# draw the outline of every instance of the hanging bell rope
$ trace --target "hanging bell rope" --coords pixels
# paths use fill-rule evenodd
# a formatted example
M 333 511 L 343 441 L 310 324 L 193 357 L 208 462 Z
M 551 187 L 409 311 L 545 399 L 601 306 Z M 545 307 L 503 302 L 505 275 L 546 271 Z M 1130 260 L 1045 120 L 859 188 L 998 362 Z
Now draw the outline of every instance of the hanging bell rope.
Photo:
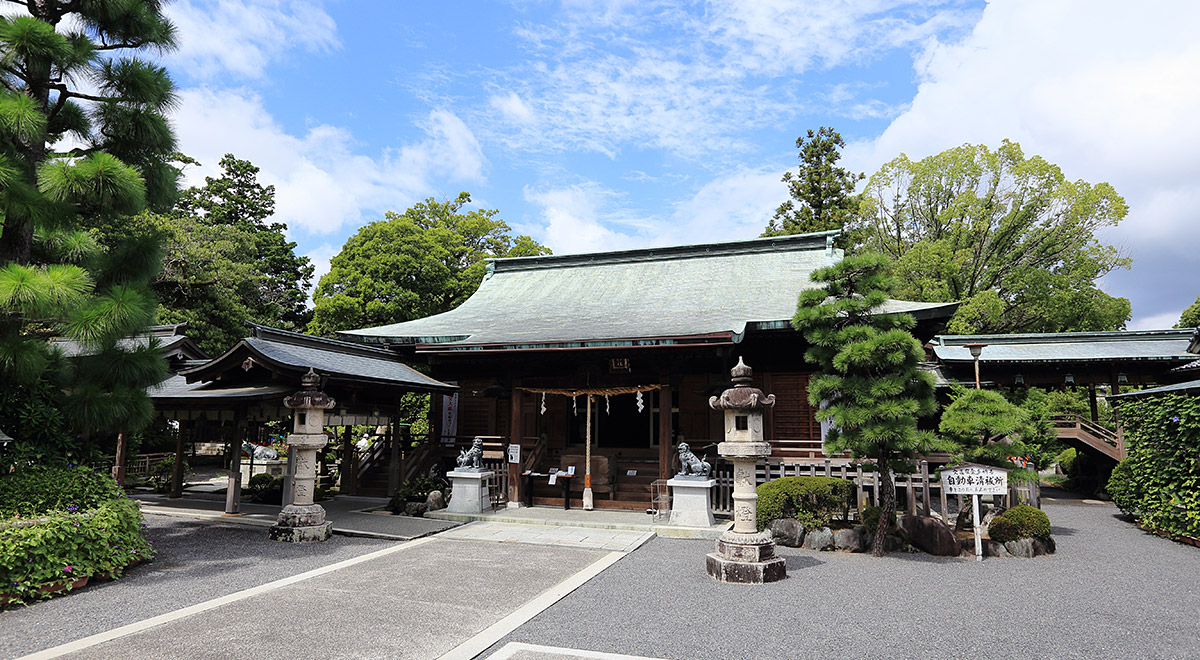
M 654 391 L 662 389 L 663 385 L 653 384 L 619 387 L 597 388 L 584 387 L 576 389 L 554 388 L 530 388 L 520 387 L 515 389 L 521 391 L 542 394 L 552 394 L 575 397 L 582 395 L 606 396 Z

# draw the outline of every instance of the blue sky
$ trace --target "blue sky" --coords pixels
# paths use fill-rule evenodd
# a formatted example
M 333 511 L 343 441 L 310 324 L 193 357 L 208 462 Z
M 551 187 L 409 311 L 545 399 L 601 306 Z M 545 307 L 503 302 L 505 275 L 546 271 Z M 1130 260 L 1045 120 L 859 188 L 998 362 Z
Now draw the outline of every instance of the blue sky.
M 506 222 L 562 253 L 755 237 L 787 194 L 779 176 L 796 162 L 795 138 L 811 127 L 834 126 L 847 139 L 846 164 L 868 174 L 902 152 L 916 159 L 966 142 L 996 145 L 1007 136 L 1062 167 L 1068 178 L 1111 182 L 1133 207 L 1127 220 L 1104 237 L 1134 256 L 1134 270 L 1109 275 L 1102 286 L 1133 301 L 1134 327 L 1169 327 L 1200 292 L 1193 240 L 1200 152 L 1199 42 L 1192 33 L 1200 18 L 1196 3 L 1063 0 L 1052 2 L 757 0 L 752 2 L 538 1 L 433 3 L 380 0 L 176 0 L 168 10 L 180 29 L 181 48 L 165 59 L 180 88 L 181 102 L 174 118 L 183 150 L 204 164 L 188 173 L 193 183 L 214 172 L 220 156 L 229 151 L 262 167 L 261 179 L 277 187 L 277 215 L 322 273 L 348 236 L 363 225 L 428 197 L 452 198 L 465 189 L 480 206 L 499 209 Z

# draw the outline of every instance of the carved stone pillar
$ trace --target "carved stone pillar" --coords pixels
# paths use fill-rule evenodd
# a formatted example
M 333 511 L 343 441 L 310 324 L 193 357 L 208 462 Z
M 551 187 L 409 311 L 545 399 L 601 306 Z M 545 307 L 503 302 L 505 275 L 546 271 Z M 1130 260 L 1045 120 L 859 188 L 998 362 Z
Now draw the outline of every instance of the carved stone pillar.
M 311 368 L 302 378 L 302 390 L 284 399 L 284 406 L 294 410 L 294 432 L 287 437 L 288 446 L 296 449 L 295 474 L 293 478 L 293 500 L 282 508 L 275 524 L 270 528 L 269 539 L 287 542 L 314 542 L 327 540 L 331 534 L 331 523 L 325 520 L 325 509 L 314 502 L 316 480 L 317 452 L 328 443 L 324 431 L 325 411 L 335 406 L 335 401 L 318 389 L 320 378 Z
M 725 442 L 718 444 L 718 453 L 734 463 L 733 527 L 717 539 L 716 552 L 707 555 L 707 572 L 714 578 L 724 582 L 761 583 L 782 580 L 787 576 L 784 559 L 775 556 L 775 544 L 768 535 L 756 531 L 756 466 L 759 459 L 770 455 L 770 446 L 763 437 L 763 410 L 774 405 L 775 397 L 751 386 L 752 371 L 739 357 L 739 363 L 731 371 L 733 387 L 710 399 L 710 408 L 725 411 Z

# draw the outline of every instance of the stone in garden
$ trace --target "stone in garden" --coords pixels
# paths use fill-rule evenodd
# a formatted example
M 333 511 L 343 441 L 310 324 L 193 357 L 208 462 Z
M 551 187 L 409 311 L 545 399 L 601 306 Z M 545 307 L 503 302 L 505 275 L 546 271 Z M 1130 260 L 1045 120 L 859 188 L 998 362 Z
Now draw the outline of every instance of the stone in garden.
M 973 515 L 972 508 L 968 506 L 964 506 L 958 513 L 956 518 L 955 529 L 959 531 L 973 531 Z
M 416 517 L 422 517 L 426 510 L 426 503 L 420 502 L 407 502 L 404 509 L 405 515 Z
M 834 532 L 834 545 L 837 550 L 853 552 L 862 552 L 865 544 L 861 526 L 850 529 L 839 529 Z
M 958 540 L 953 531 L 943 522 L 938 518 L 923 516 L 903 515 L 900 520 L 899 525 L 901 533 L 909 543 L 926 552 L 938 556 L 955 556 L 959 554 L 959 545 Z
M 434 511 L 446 508 L 446 502 L 442 492 L 439 490 L 433 490 L 428 493 L 426 501 L 426 506 L 428 511 Z
M 1038 538 L 1034 540 L 1035 555 L 1052 554 L 1056 552 L 1056 544 L 1051 536 L 1045 539 Z
M 1004 545 L 996 541 L 989 539 L 981 539 L 981 544 L 984 557 L 993 557 L 998 558 L 1005 557 L 1009 554 L 1005 549 Z M 961 556 L 974 558 L 975 554 L 974 538 L 960 539 L 961 552 Z
M 987 530 L 990 524 L 994 518 L 1004 513 L 1007 509 L 1004 507 L 997 506 L 988 510 L 981 517 L 981 530 Z
M 1038 555 L 1037 549 L 1034 544 L 1035 539 L 1029 538 L 1019 539 L 1007 542 L 1004 545 L 1005 549 L 1012 555 L 1016 557 L 1028 558 L 1032 558 Z
M 911 551 L 909 545 L 900 537 L 894 534 L 887 534 L 885 537 L 884 548 L 885 552 L 890 552 L 903 551 L 907 552 Z
M 820 527 L 807 532 L 804 537 L 803 544 L 804 548 L 812 550 L 832 550 L 834 547 L 834 537 L 832 531 L 826 527 Z
M 805 539 L 806 531 L 803 525 L 793 518 L 786 518 L 784 519 L 777 519 L 771 522 L 769 529 L 775 542 L 788 547 L 801 547 Z

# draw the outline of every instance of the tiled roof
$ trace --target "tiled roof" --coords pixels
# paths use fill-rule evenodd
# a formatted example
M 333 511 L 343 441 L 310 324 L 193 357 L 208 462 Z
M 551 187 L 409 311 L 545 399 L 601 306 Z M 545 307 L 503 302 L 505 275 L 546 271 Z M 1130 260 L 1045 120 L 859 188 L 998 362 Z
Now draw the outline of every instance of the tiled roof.
M 423 319 L 339 333 L 344 338 L 365 342 L 436 345 L 437 349 L 496 347 L 549 347 L 595 345 L 639 345 L 716 338 L 739 341 L 748 327 L 777 327 L 793 317 L 800 291 L 815 286 L 809 277 L 812 271 L 833 264 L 842 254 L 831 246 L 835 231 L 812 234 L 712 244 L 573 255 L 497 259 L 489 262 L 489 272 L 476 293 L 454 310 Z M 907 311 L 950 316 L 956 304 L 890 302 L 887 311 Z
M 1165 394 L 1179 394 L 1193 392 L 1200 392 L 1200 379 L 1184 382 L 1116 395 L 1111 396 L 1110 398 L 1132 398 Z
M 985 345 L 980 356 L 981 363 L 1007 363 L 1105 361 L 1121 360 L 1134 361 L 1185 361 L 1198 359 L 1196 355 L 1189 352 L 1193 329 L 1176 330 L 1167 330 L 1095 332 L 1091 333 L 1047 333 L 1000 335 L 939 335 L 933 339 L 933 352 L 938 360 L 944 362 L 971 362 L 973 359 L 966 345 L 976 343 Z
M 242 400 L 268 398 L 292 393 L 297 389 L 293 386 L 281 385 L 258 385 L 238 387 L 221 387 L 218 383 L 206 382 L 188 383 L 183 375 L 172 375 L 157 385 L 148 389 L 147 393 L 153 401 L 160 404 L 167 401 L 206 400 L 214 399 L 227 400 Z

